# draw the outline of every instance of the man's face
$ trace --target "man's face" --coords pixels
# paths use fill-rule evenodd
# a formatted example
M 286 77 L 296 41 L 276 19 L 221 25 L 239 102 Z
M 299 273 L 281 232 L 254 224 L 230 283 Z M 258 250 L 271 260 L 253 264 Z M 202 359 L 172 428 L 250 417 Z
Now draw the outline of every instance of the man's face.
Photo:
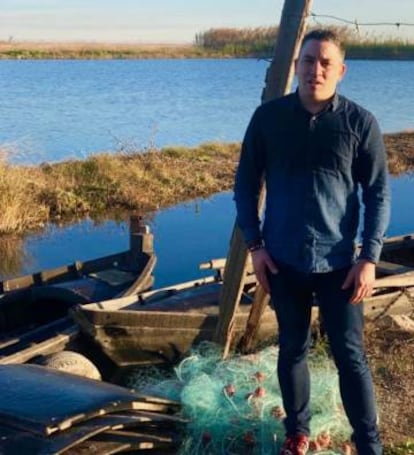
M 328 41 L 308 40 L 301 50 L 299 57 L 295 63 L 295 68 L 299 86 L 299 93 L 301 97 L 309 101 L 320 102 L 330 99 L 335 93 L 337 84 L 342 78 L 346 70 L 341 52 L 334 43 Z

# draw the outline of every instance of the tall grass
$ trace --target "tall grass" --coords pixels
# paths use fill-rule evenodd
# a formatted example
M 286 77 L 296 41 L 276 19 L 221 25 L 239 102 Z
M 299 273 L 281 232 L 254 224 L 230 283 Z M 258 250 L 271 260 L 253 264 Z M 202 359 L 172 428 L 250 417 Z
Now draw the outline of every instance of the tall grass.
M 240 57 L 246 57 L 250 56 L 261 57 L 271 57 L 277 36 L 278 32 L 278 27 L 258 28 L 233 29 L 225 28 L 213 28 L 201 33 L 198 33 L 195 38 L 195 45 L 203 49 L 230 54 Z M 414 59 L 414 42 L 369 34 L 362 34 L 351 28 L 345 27 L 330 26 L 329 28 L 333 29 L 338 32 L 345 44 L 347 52 L 347 57 L 351 59 L 361 58 L 370 59 Z
M 5 276 L 15 276 L 20 273 L 23 265 L 30 263 L 31 258 L 24 247 L 24 242 L 21 237 L 12 235 L 4 235 L 0 237 L 0 255 L 1 259 L 0 264 L 0 275 Z
M 43 164 L 39 166 L 17 166 L 8 164 L 4 157 L 0 162 L 0 234 L 17 233 L 44 226 L 45 222 L 73 219 L 88 214 L 95 217 L 114 211 L 134 210 L 144 212 L 152 211 L 198 197 L 207 197 L 215 193 L 232 188 L 240 147 L 239 143 L 206 143 L 194 148 L 182 147 L 168 147 L 158 150 L 150 148 L 145 151 L 127 148 L 117 153 L 104 153 L 91 156 L 84 160 L 72 160 L 51 164 Z M 385 140 L 388 152 L 390 172 L 396 175 L 414 170 L 414 131 L 385 135 Z
M 2 215 L 0 219 L 0 234 L 17 233 L 42 226 L 47 222 L 81 217 L 87 214 L 96 215 L 117 210 L 135 210 L 143 212 L 151 211 L 197 197 L 203 197 L 231 188 L 239 151 L 239 144 L 229 144 L 207 143 L 195 148 L 171 147 L 160 150 L 151 149 L 143 153 L 137 149 L 115 154 L 104 153 L 91 156 L 84 160 L 73 160 L 52 164 L 43 164 L 37 167 L 13 166 L 4 161 L 0 161 L 0 208 Z
M 90 43 L 48 43 L 16 42 L 0 41 L 0 58 L 15 59 L 133 59 L 160 58 L 175 58 L 246 57 L 267 58 L 272 57 L 278 31 L 278 27 L 257 27 L 255 28 L 214 28 L 195 34 L 194 45 L 132 44 Z M 341 34 L 346 46 L 348 58 L 381 59 L 414 59 L 414 42 L 399 40 L 389 37 L 357 32 L 354 28 L 329 26 Z
M 21 232 L 36 227 L 41 226 L 43 221 L 47 220 L 47 207 L 41 203 L 34 203 L 33 196 L 36 192 L 36 180 L 39 180 L 39 174 L 35 169 L 32 173 L 27 168 L 11 166 L 7 162 L 4 156 L 0 158 L 0 209 L 1 213 L 0 222 L 0 233 L 10 233 Z
M 270 56 L 274 47 L 278 31 L 278 27 L 260 27 L 258 28 L 246 28 L 242 29 L 228 28 L 213 28 L 201 33 L 198 33 L 195 38 L 195 45 L 204 49 L 218 51 L 227 54 L 238 56 Z

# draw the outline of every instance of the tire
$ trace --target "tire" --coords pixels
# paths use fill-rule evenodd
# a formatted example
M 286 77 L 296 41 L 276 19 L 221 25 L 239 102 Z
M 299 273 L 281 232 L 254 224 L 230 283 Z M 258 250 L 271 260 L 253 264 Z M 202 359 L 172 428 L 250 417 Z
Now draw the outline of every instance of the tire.
M 51 354 L 44 357 L 41 362 L 42 365 L 51 368 L 77 375 L 92 379 L 101 380 L 101 374 L 95 365 L 87 358 L 81 354 L 71 351 L 62 351 L 57 353 Z

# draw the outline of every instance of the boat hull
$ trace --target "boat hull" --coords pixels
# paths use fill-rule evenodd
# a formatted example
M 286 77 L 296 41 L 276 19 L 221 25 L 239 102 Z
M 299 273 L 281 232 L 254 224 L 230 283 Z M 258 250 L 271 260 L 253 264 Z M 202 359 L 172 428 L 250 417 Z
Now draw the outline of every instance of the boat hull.
M 215 301 L 204 307 L 198 306 L 197 310 L 189 311 L 180 311 L 172 305 L 170 310 L 147 310 L 137 301 L 122 299 L 129 309 L 93 311 L 93 304 L 74 312 L 74 317 L 80 325 L 83 331 L 97 343 L 108 357 L 120 367 L 158 363 L 175 363 L 186 354 L 195 346 L 203 341 L 213 341 L 218 319 L 218 296 L 216 292 Z M 273 310 L 268 306 L 262 317 L 256 343 L 269 342 L 277 336 L 276 318 Z M 244 332 L 251 305 L 245 303 L 240 305 L 240 309 L 235 318 L 233 328 L 233 346 L 237 345 Z
M 27 362 L 39 356 L 45 356 L 71 347 L 78 338 L 80 333 L 78 325 L 68 316 L 69 309 L 76 305 L 128 295 L 134 295 L 149 289 L 153 283 L 153 272 L 156 262 L 156 257 L 152 247 L 153 239 L 149 229 L 134 218 L 131 220 L 130 239 L 130 250 L 84 262 L 79 262 L 66 266 L 0 282 L 0 364 L 19 363 Z
M 83 332 L 96 343 L 107 356 L 120 367 L 161 362 L 176 362 L 198 343 L 213 340 L 218 320 L 218 305 L 221 283 L 201 281 L 180 284 L 163 290 L 155 291 L 136 297 L 128 297 L 83 306 L 73 312 L 73 316 L 78 322 Z M 414 292 L 414 246 L 414 236 L 407 236 L 389 239 L 384 246 L 381 262 L 377 265 L 378 283 L 374 296 L 364 300 L 366 321 L 374 321 L 386 314 L 406 314 L 413 310 Z M 277 323 L 273 310 L 268 305 L 259 323 L 259 329 L 252 347 L 277 339 Z M 234 317 L 232 347 L 236 346 L 245 331 L 252 299 L 245 295 Z M 396 287 L 381 287 L 381 278 L 389 276 L 400 278 L 404 276 L 404 282 L 412 285 Z M 317 319 L 317 307 L 312 318 Z

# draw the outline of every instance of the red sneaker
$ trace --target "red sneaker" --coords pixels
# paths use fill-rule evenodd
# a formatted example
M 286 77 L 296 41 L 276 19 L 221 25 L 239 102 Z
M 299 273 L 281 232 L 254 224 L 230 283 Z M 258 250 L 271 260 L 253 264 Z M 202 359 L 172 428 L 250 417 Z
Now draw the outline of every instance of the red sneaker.
M 299 434 L 295 436 L 288 436 L 285 441 L 283 446 L 280 452 L 280 455 L 306 455 L 308 451 L 309 447 L 309 439 L 307 435 Z

